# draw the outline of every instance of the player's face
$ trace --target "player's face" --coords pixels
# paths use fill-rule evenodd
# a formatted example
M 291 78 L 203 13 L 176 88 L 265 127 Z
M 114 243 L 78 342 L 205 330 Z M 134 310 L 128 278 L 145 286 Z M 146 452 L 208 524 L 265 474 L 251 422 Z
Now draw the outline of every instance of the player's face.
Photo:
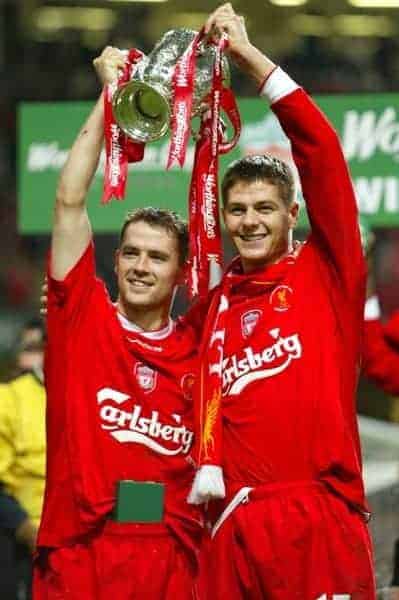
M 239 180 L 229 191 L 227 200 L 223 212 L 226 227 L 241 257 L 244 272 L 249 272 L 274 262 L 287 252 L 289 241 L 289 232 L 296 224 L 298 212 L 298 204 L 293 202 L 288 208 L 280 196 L 278 186 L 261 179 L 250 183 Z
M 152 226 L 143 221 L 130 223 L 125 232 L 123 241 L 116 255 L 115 271 L 117 276 L 120 301 L 127 307 L 151 309 L 164 308 L 168 311 L 175 287 L 180 281 L 182 274 L 182 270 L 179 264 L 178 243 L 174 235 L 162 228 Z
M 24 371 L 39 370 L 43 369 L 44 349 L 44 335 L 42 330 L 38 328 L 27 328 L 22 331 L 20 343 L 20 349 L 17 355 L 16 360 L 18 368 Z

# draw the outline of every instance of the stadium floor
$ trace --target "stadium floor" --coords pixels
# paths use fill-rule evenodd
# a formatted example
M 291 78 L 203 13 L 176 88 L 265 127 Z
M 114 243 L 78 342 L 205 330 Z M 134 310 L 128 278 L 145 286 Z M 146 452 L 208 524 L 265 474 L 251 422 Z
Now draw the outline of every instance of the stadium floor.
M 366 490 L 373 514 L 370 524 L 374 545 L 376 569 L 377 587 L 381 588 L 389 585 L 392 577 L 394 544 L 399 535 L 399 425 L 379 421 L 366 417 L 360 417 L 359 421 L 363 451 Z M 395 598 L 399 599 L 399 590 Z

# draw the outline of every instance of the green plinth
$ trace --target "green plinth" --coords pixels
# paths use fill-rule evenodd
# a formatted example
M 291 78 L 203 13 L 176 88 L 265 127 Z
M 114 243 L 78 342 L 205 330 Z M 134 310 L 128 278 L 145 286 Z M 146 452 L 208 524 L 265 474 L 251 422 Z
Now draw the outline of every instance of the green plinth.
M 164 505 L 164 484 L 153 482 L 140 482 L 129 480 L 118 481 L 117 487 L 116 502 L 115 508 L 113 512 L 112 519 L 121 523 L 159 523 L 163 521 Z

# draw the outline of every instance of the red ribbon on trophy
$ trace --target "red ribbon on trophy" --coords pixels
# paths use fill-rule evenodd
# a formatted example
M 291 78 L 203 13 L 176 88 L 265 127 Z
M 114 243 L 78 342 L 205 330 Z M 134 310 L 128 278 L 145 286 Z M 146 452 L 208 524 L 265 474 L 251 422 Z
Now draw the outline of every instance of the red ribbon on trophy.
M 241 130 L 241 120 L 234 96 L 230 89 L 223 87 L 222 56 L 228 44 L 227 34 L 222 34 L 216 45 L 216 53 L 213 71 L 212 88 L 207 100 L 211 109 L 201 115 L 201 124 L 196 147 L 189 196 L 189 230 L 190 234 L 189 253 L 189 293 L 191 298 L 197 296 L 204 298 L 210 289 L 219 282 L 222 270 L 222 250 L 218 198 L 218 155 L 229 152 L 237 143 Z M 182 167 L 184 163 L 188 139 L 191 128 L 191 112 L 195 73 L 196 53 L 200 42 L 205 35 L 202 29 L 193 40 L 176 65 L 173 80 L 174 99 L 172 117 L 172 136 L 168 161 L 168 168 L 176 162 Z M 220 119 L 220 109 L 225 111 L 234 128 L 234 137 L 228 142 L 224 142 L 224 127 Z
M 145 145 L 140 142 L 135 142 L 126 136 L 115 121 L 112 108 L 112 99 L 117 88 L 130 80 L 135 70 L 138 63 L 143 58 L 143 53 L 135 49 L 131 49 L 126 57 L 125 66 L 119 77 L 117 82 L 104 86 L 104 130 L 106 161 L 104 176 L 104 186 L 103 190 L 102 203 L 108 203 L 113 197 L 119 200 L 124 198 L 126 186 L 128 169 L 128 163 L 135 162 L 139 162 L 143 159 Z
M 202 29 L 194 38 L 176 64 L 172 79 L 173 103 L 171 121 L 171 141 L 168 155 L 167 170 L 177 162 L 182 168 L 184 164 L 189 137 L 191 129 L 191 118 L 193 99 L 194 84 L 196 61 L 196 55 L 200 41 L 202 40 L 204 33 Z

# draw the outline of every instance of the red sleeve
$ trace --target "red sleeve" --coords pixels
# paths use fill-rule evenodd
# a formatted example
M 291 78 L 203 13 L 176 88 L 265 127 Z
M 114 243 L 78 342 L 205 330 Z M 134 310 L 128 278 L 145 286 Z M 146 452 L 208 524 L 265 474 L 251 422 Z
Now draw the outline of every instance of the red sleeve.
M 399 352 L 391 347 L 384 334 L 384 328 L 379 320 L 364 321 L 364 334 L 362 359 L 364 375 L 387 393 L 392 394 L 399 394 Z
M 350 177 L 337 134 L 325 117 L 309 97 L 301 88 L 275 102 L 272 107 L 291 143 L 293 156 L 300 175 L 303 194 L 305 199 L 312 231 L 311 237 L 312 243 L 335 269 L 346 297 L 355 289 L 362 294 L 366 273 L 366 268 L 361 246 L 356 201 Z
M 183 325 L 186 326 L 191 327 L 195 333 L 196 337 L 201 341 L 204 327 L 209 308 L 215 291 L 219 289 L 219 286 L 210 291 L 205 299 L 200 301 L 194 302 L 185 315 L 180 319 Z
M 47 269 L 48 291 L 48 316 L 50 317 L 53 312 L 62 310 L 65 318 L 71 319 L 81 308 L 87 304 L 96 280 L 95 271 L 95 266 L 94 245 L 92 240 L 79 260 L 69 272 L 63 280 L 56 280 L 51 276 L 50 269 L 50 256 L 49 256 Z
M 398 346 L 399 351 L 399 309 L 392 314 L 389 320 L 384 326 L 384 334 L 386 338 L 389 342 L 395 346 Z

